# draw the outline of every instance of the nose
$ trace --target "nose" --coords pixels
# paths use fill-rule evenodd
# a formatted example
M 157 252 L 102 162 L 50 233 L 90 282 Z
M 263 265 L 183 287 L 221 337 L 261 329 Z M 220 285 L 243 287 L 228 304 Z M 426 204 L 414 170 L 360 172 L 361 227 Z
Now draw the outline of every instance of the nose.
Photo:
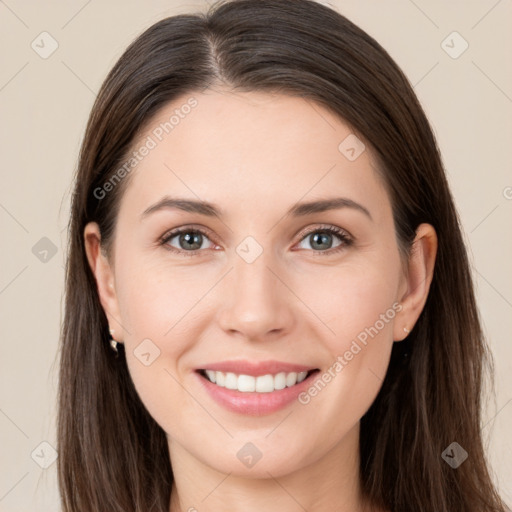
M 284 335 L 293 329 L 294 317 L 292 309 L 293 293 L 285 286 L 286 281 L 285 276 L 275 269 L 276 265 L 268 260 L 265 250 L 254 262 L 248 263 L 237 256 L 234 260 L 234 267 L 225 280 L 221 294 L 225 300 L 218 315 L 218 321 L 221 328 L 230 335 L 235 334 L 250 341 L 262 341 Z

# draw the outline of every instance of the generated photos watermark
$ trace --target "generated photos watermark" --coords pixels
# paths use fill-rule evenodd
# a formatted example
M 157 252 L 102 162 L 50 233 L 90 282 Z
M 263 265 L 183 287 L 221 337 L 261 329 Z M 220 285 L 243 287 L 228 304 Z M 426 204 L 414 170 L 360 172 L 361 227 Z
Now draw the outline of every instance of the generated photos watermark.
M 133 151 L 129 159 L 100 187 L 94 189 L 93 194 L 96 199 L 101 200 L 119 184 L 155 147 L 170 133 L 175 129 L 198 104 L 197 98 L 191 97 L 187 101 L 178 108 L 174 109 L 174 114 L 166 121 L 160 123 L 157 127 L 152 130 L 151 134 L 147 136 L 143 144 L 137 150 Z
M 306 391 L 302 392 L 298 395 L 298 401 L 304 405 L 309 404 L 314 397 L 345 368 L 354 357 L 361 352 L 363 348 L 367 346 L 370 337 L 372 340 L 389 322 L 395 318 L 396 314 L 402 310 L 403 306 L 399 303 L 395 302 L 385 313 L 381 313 L 378 320 L 371 326 L 364 329 L 353 339 L 349 348 L 342 355 L 338 355 L 335 361 L 327 370 L 317 377 L 314 383 Z

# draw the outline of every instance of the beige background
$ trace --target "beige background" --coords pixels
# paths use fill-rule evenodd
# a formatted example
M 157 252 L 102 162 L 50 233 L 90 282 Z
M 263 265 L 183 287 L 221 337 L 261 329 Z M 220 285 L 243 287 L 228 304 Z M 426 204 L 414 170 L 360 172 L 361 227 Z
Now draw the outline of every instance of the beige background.
M 50 464 L 55 435 L 57 372 L 56 356 L 62 307 L 63 271 L 70 184 L 89 111 L 102 80 L 127 45 L 144 29 L 165 16 L 206 8 L 206 2 L 175 1 L 71 1 L 0 0 L 1 65 L 0 70 L 1 155 L 0 221 L 2 246 L 0 268 L 1 383 L 0 388 L 0 511 L 59 511 L 55 463 Z M 512 503 L 512 345 L 510 334 L 512 327 L 512 155 L 512 73 L 511 42 L 512 1 L 508 0 L 451 1 L 403 0 L 387 1 L 333 0 L 333 5 L 378 40 L 405 71 L 418 94 L 437 135 L 470 250 L 482 316 L 496 362 L 497 400 L 487 402 L 484 431 L 496 479 L 504 497 Z M 46 30 L 58 43 L 58 49 L 45 60 L 31 48 L 31 42 L 50 48 L 48 36 L 37 37 Z M 455 30 L 470 46 L 456 59 L 444 51 L 460 52 L 465 42 L 455 35 L 442 42 Z

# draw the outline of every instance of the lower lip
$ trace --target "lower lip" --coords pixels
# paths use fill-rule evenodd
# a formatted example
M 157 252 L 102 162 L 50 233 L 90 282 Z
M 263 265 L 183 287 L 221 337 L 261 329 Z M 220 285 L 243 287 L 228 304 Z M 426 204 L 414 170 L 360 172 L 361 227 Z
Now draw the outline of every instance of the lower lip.
M 218 386 L 210 381 L 199 373 L 195 372 L 201 383 L 213 399 L 228 410 L 245 415 L 258 416 L 267 415 L 282 409 L 297 399 L 298 395 L 307 388 L 318 371 L 314 371 L 304 380 L 296 385 L 279 390 L 267 393 L 249 392 L 241 392 L 237 390 L 233 390 Z

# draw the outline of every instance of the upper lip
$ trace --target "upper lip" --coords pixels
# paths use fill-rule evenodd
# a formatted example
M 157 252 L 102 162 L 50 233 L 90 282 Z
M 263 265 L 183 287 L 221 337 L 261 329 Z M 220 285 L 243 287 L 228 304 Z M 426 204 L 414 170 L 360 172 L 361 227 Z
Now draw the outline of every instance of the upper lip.
M 268 374 L 277 374 L 283 372 L 287 373 L 294 372 L 298 373 L 301 372 L 315 370 L 314 367 L 273 360 L 261 361 L 235 360 L 228 360 L 205 365 L 197 370 L 207 370 L 224 372 L 225 373 L 230 372 L 240 375 L 242 374 L 256 377 Z

